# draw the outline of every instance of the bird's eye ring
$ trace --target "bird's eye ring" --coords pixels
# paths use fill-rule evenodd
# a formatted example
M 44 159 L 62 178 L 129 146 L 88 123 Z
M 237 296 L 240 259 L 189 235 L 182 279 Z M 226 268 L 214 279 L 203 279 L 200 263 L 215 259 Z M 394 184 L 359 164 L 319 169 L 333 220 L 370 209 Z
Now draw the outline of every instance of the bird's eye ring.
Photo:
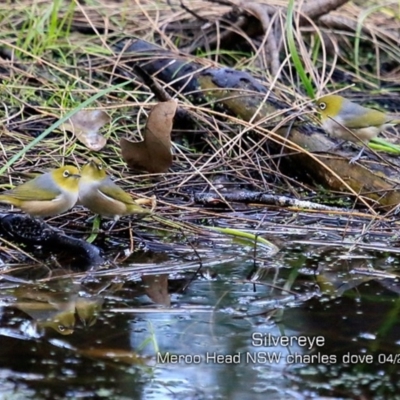
M 97 166 L 99 170 L 102 170 L 103 166 L 100 164 L 97 165 Z
M 66 178 L 70 176 L 70 172 L 67 170 L 66 169 L 63 173 L 63 177 L 64 177 Z
M 326 104 L 325 102 L 321 102 L 320 104 L 319 102 L 319 107 L 321 110 L 325 110 L 327 105 Z
M 65 327 L 62 325 L 58 325 L 58 328 L 59 332 L 64 332 L 65 331 Z

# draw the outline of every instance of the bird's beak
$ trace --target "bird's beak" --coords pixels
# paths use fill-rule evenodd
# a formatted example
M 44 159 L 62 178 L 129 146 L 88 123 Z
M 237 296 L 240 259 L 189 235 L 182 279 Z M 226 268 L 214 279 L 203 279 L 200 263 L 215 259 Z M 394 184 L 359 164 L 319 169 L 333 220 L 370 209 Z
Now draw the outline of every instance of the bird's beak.
M 71 174 L 70 176 L 79 179 L 77 178 L 81 178 L 81 175 L 79 174 Z

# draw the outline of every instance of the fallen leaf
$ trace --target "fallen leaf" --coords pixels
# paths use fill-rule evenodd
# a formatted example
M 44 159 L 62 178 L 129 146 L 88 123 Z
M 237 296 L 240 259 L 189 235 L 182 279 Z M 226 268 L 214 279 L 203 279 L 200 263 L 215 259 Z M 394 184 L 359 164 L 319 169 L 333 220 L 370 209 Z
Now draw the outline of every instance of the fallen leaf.
M 108 348 L 106 347 L 96 348 L 89 346 L 86 348 L 78 349 L 77 353 L 82 355 L 86 357 L 98 359 L 103 359 L 117 363 L 122 363 L 130 365 L 146 365 L 151 362 L 151 358 L 148 356 L 144 356 L 133 351 L 126 350 L 118 348 Z
M 170 298 L 168 290 L 168 274 L 163 274 L 159 275 L 143 275 L 141 278 L 145 286 L 145 291 L 148 296 L 153 302 L 157 304 L 162 305 L 169 307 L 171 305 Z
M 82 143 L 91 150 L 98 151 L 104 147 L 107 141 L 105 137 L 98 132 L 105 124 L 110 122 L 110 118 L 106 112 L 102 110 L 81 110 L 75 114 L 60 127 L 72 132 L 77 138 Z
M 129 167 L 136 169 L 141 169 L 153 173 L 166 172 L 172 164 L 171 141 L 171 134 L 173 123 L 173 118 L 177 108 L 177 104 L 176 100 L 170 100 L 165 102 L 161 102 L 154 106 L 150 113 L 144 130 L 142 142 L 133 142 L 125 138 L 120 138 L 120 143 L 122 156 L 127 163 Z

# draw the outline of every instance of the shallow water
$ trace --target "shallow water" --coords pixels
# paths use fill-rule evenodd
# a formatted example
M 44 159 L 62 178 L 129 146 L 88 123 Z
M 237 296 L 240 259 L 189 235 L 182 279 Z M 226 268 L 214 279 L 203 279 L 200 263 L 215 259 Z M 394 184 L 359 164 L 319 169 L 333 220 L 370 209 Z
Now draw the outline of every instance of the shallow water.
M 316 248 L 298 244 L 269 257 L 260 256 L 255 264 L 250 251 L 224 250 L 200 270 L 200 274 L 192 281 L 193 273 L 198 267 L 197 262 L 171 260 L 158 263 L 159 271 L 131 263 L 123 267 L 129 272 L 122 278 L 112 273 L 94 275 L 82 282 L 82 275 L 53 277 L 36 284 L 4 281 L 0 294 L 2 300 L 0 366 L 2 398 L 81 398 L 90 397 L 120 399 L 198 399 L 294 399 L 327 396 L 344 399 L 361 398 L 386 399 L 395 397 L 399 390 L 400 334 L 398 319 L 400 307 L 396 254 L 365 252 L 348 253 L 328 246 Z

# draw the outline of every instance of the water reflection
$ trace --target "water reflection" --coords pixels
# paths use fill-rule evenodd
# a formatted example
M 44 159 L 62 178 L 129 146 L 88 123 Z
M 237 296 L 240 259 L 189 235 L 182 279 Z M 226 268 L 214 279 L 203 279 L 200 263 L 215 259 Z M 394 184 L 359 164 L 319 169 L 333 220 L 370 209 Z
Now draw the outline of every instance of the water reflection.
M 283 399 L 325 396 L 344 398 L 392 398 L 398 390 L 400 330 L 397 323 L 400 310 L 397 274 L 393 271 L 374 271 L 369 268 L 376 262 L 383 266 L 382 258 L 344 259 L 335 250 L 308 257 L 292 251 L 255 266 L 249 258 L 217 263 L 192 280 L 196 265 L 187 264 L 181 271 L 166 262 L 153 269 L 143 266 L 127 267 L 117 276 L 109 270 L 84 276 L 67 274 L 38 279 L 38 283 L 23 283 L 4 280 L 0 292 L 2 300 L 0 366 L 7 393 L 16 388 L 27 396 L 35 392 L 35 398 L 59 398 L 84 396 L 88 393 L 99 397 L 147 399 L 193 398 L 210 399 Z M 27 320 L 35 329 L 35 334 L 26 328 Z

